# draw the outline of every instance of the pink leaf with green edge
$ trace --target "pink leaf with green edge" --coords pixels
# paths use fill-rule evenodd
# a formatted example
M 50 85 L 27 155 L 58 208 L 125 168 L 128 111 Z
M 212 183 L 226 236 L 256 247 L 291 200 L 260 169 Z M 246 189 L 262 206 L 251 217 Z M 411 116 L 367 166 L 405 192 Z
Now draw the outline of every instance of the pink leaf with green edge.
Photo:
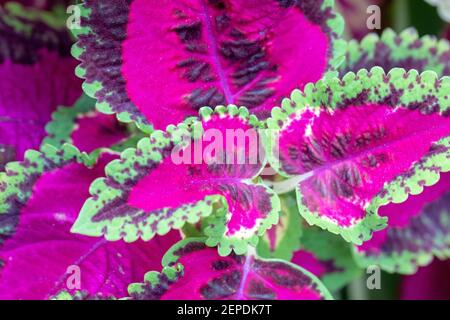
M 450 78 L 437 79 L 435 73 L 427 72 L 420 75 L 414 70 L 407 73 L 402 69 L 394 69 L 386 75 L 381 68 L 373 68 L 370 72 L 362 70 L 356 75 L 350 72 L 341 80 L 335 79 L 321 80 L 315 85 L 308 85 L 303 93 L 296 91 L 292 94 L 292 100 L 284 100 L 282 109 L 273 109 L 273 117 L 268 120 L 269 128 L 279 131 L 269 143 L 270 154 L 279 154 L 279 160 L 272 156 L 271 163 L 283 175 L 290 178 L 274 188 L 283 189 L 287 186 L 296 189 L 300 214 L 311 224 L 315 224 L 334 233 L 340 234 L 348 241 L 359 244 L 371 237 L 373 232 L 385 228 L 387 219 L 378 215 L 377 211 L 380 206 L 389 202 L 404 202 L 409 194 L 420 194 L 424 187 L 434 184 L 439 178 L 439 172 L 447 170 L 449 147 L 444 141 L 450 134 L 449 104 Z
M 96 180 L 91 187 L 92 197 L 86 202 L 72 231 L 93 236 L 105 235 L 108 240 L 125 239 L 128 243 L 141 238 L 147 241 L 157 234 L 164 235 L 172 229 L 180 229 L 187 223 L 195 224 L 203 217 L 210 216 L 214 208 L 218 208 L 215 214 L 215 219 L 208 231 L 208 244 L 212 246 L 219 244 L 219 253 L 226 256 L 233 250 L 238 253 L 245 253 L 249 244 L 256 245 L 259 236 L 278 220 L 279 199 L 271 190 L 262 184 L 252 182 L 264 166 L 266 158 L 258 156 L 253 163 L 251 142 L 259 146 L 259 138 L 257 130 L 260 125 L 255 116 L 249 116 L 246 108 L 228 107 L 217 107 L 214 112 L 211 108 L 202 108 L 200 120 L 192 119 L 191 125 L 183 124 L 178 127 L 172 127 L 169 132 L 155 131 L 150 138 L 144 138 L 138 144 L 137 149 L 129 149 L 122 153 L 121 160 L 113 161 L 106 169 L 106 178 Z M 245 144 L 240 144 L 237 139 L 230 140 L 226 138 L 229 131 L 236 133 L 249 133 L 249 138 L 244 138 Z M 177 141 L 180 131 L 189 134 L 199 128 L 200 135 L 183 142 Z M 175 158 L 177 154 L 189 161 L 182 162 Z M 214 140 L 214 152 L 206 152 Z M 230 157 L 234 162 L 223 163 L 224 157 Z M 243 161 L 238 162 L 236 156 L 245 154 Z M 216 136 L 207 138 L 207 134 L 215 132 Z M 201 156 L 197 165 L 194 161 L 196 156 Z M 197 152 L 198 146 L 203 151 Z M 252 134 L 256 141 L 252 140 Z
M 243 256 L 231 255 L 227 257 L 222 257 L 218 255 L 216 250 L 205 245 L 201 239 L 186 239 L 175 245 L 163 258 L 163 273 L 151 272 L 147 273 L 144 283 L 136 283 L 129 286 L 130 299 L 141 300 L 273 300 L 314 300 L 333 299 L 328 291 L 313 275 L 301 268 L 280 260 L 264 260 L 251 255 Z
M 22 160 L 25 150 L 39 147 L 45 135 L 44 125 L 50 120 L 51 114 L 61 104 L 72 105 L 81 93 L 81 81 L 72 75 L 76 64 L 75 60 L 69 56 L 70 38 L 66 32 L 54 30 L 42 23 L 36 22 L 17 21 L 1 12 L 0 15 L 0 45 L 2 49 L 0 55 L 0 171 L 8 161 Z
M 339 68 L 339 72 L 342 76 L 351 71 L 356 72 L 361 69 L 370 69 L 375 66 L 380 66 L 387 72 L 393 68 L 398 67 L 408 70 L 414 69 L 420 72 L 428 70 L 434 71 L 440 76 L 446 76 L 450 75 L 450 43 L 445 39 L 438 39 L 433 36 L 426 36 L 420 37 L 415 29 L 409 28 L 398 34 L 390 29 L 384 30 L 381 36 L 374 33 L 368 35 L 360 41 L 352 40 L 348 43 L 346 58 Z
M 70 229 L 87 197 L 90 183 L 96 178 L 102 175 L 105 165 L 117 156 L 103 152 L 95 163 L 69 145 L 65 145 L 60 150 L 47 146 L 43 147 L 42 152 L 28 151 L 23 162 L 8 163 L 5 172 L 0 174 L 2 207 L 0 213 L 0 234 L 4 241 L 0 246 L 0 299 L 48 299 L 62 290 L 72 291 L 70 285 L 75 283 L 72 277 L 79 273 L 80 287 L 74 287 L 90 295 L 123 296 L 129 283 L 140 279 L 148 269 L 157 267 L 164 252 L 181 238 L 178 233 L 172 233 L 163 239 L 156 238 L 147 243 L 141 241 L 133 244 L 127 244 L 121 241 L 115 242 L 73 234 Z
M 122 142 L 128 138 L 129 133 L 126 127 L 118 122 L 114 116 L 102 114 L 95 110 L 95 101 L 87 96 L 83 95 L 72 107 L 61 107 L 52 114 L 52 120 L 46 126 L 47 137 L 43 140 L 43 144 L 50 144 L 56 147 L 60 147 L 65 143 L 70 143 L 74 145 L 81 151 L 90 153 L 102 148 L 109 148 Z
M 441 259 L 450 258 L 450 171 L 442 174 L 440 180 L 432 186 L 428 187 L 419 195 L 411 196 L 403 203 L 390 203 L 379 208 L 380 216 L 387 217 L 389 222 L 388 228 L 374 234 L 373 238 L 357 248 L 356 252 L 359 263 L 364 266 L 376 264 L 387 271 L 391 272 L 411 274 L 417 272 L 417 267 L 429 264 L 435 255 Z
M 327 0 L 286 1 L 268 0 L 253 1 L 233 0 L 150 1 L 146 0 L 120 1 L 101 0 L 97 1 L 87 0 L 80 6 L 82 13 L 81 30 L 74 31 L 79 40 L 73 50 L 74 56 L 81 60 L 77 74 L 85 79 L 84 89 L 87 94 L 98 99 L 98 109 L 106 113 L 117 113 L 120 120 L 127 122 L 134 121 L 145 131 L 151 130 L 151 125 L 158 129 L 165 129 L 167 125 L 179 123 L 187 117 L 196 115 L 200 107 L 233 104 L 246 106 L 255 114 L 261 117 L 268 117 L 273 106 L 294 89 L 321 78 L 330 69 L 334 69 L 341 63 L 344 52 L 344 43 L 337 39 L 343 29 L 343 19 L 333 11 L 333 1 Z

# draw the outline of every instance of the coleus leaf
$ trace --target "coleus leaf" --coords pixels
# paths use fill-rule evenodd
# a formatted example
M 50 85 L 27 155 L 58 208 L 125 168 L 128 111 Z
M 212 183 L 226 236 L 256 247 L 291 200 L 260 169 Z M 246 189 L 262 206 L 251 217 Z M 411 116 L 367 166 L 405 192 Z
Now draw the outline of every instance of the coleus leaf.
M 95 101 L 87 96 L 83 95 L 72 107 L 59 107 L 52 115 L 52 120 L 46 126 L 47 137 L 43 140 L 43 144 L 50 144 L 56 147 L 60 147 L 67 142 L 74 145 L 81 151 L 90 153 L 99 149 L 112 147 L 128 138 L 128 131 L 126 127 L 117 122 L 115 116 L 102 114 L 95 110 Z
M 441 259 L 450 258 L 450 172 L 441 173 L 440 181 L 425 189 L 420 195 L 410 196 L 407 201 L 398 204 L 390 203 L 379 208 L 379 215 L 389 219 L 389 227 L 379 232 L 375 233 L 373 238 L 357 248 L 356 253 L 357 261 L 363 266 L 376 264 L 387 271 L 391 272 L 411 274 L 417 272 L 417 267 L 429 264 L 435 256 Z
M 233 254 L 227 257 L 222 257 L 218 255 L 216 250 L 205 245 L 201 239 L 186 239 L 175 245 L 163 258 L 163 272 L 148 272 L 143 283 L 136 283 L 129 286 L 130 299 L 145 300 L 214 300 L 222 299 L 233 300 L 266 300 L 270 299 L 287 300 L 312 300 L 333 299 L 328 291 L 313 275 L 301 268 L 280 260 L 266 260 L 258 258 L 252 255 L 240 256 Z
M 445 39 L 439 39 L 429 35 L 421 37 L 415 29 L 409 28 L 398 34 L 390 29 L 384 30 L 381 36 L 374 33 L 368 35 L 360 41 L 352 40 L 348 43 L 346 57 L 345 61 L 339 68 L 340 75 L 344 75 L 350 71 L 356 72 L 361 69 L 370 69 L 375 66 L 381 66 L 386 72 L 395 67 L 399 67 L 408 70 L 415 69 L 421 72 L 428 70 L 434 71 L 440 76 L 446 76 L 450 75 L 450 43 Z
M 200 107 L 232 104 L 248 106 L 253 114 L 263 117 L 269 116 L 271 108 L 296 87 L 302 88 L 306 83 L 320 79 L 328 69 L 333 69 L 341 63 L 345 48 L 343 42 L 337 39 L 343 29 L 343 19 L 333 11 L 333 0 L 284 1 L 278 0 L 261 0 L 257 1 L 227 0 L 158 1 L 138 0 L 129 1 L 87 0 L 80 6 L 82 13 L 81 30 L 74 30 L 79 40 L 73 50 L 73 55 L 82 61 L 76 73 L 85 79 L 84 89 L 87 94 L 98 99 L 97 109 L 106 113 L 117 113 L 120 120 L 126 122 L 135 121 L 144 130 L 149 132 L 152 124 L 156 129 L 165 129 L 167 125 L 179 123 L 187 117 L 196 115 Z
M 254 115 L 250 117 L 246 108 L 231 107 L 204 108 L 200 111 L 200 119 L 191 119 L 190 127 L 184 124 L 178 127 L 171 127 L 168 132 L 156 131 L 148 138 L 141 139 L 136 149 L 129 149 L 122 153 L 121 159 L 114 161 L 106 167 L 106 177 L 96 180 L 91 187 L 92 197 L 86 202 L 73 228 L 74 232 L 94 236 L 104 235 L 109 240 L 117 240 L 123 237 L 128 243 L 141 238 L 147 241 L 157 234 L 164 235 L 172 229 L 181 229 L 185 223 L 196 223 L 203 217 L 209 216 L 214 212 L 208 232 L 208 245 L 214 246 L 219 244 L 219 253 L 226 256 L 233 250 L 239 254 L 246 253 L 248 243 L 256 245 L 259 236 L 278 220 L 279 198 L 264 184 L 251 182 L 265 166 L 265 156 L 248 144 L 254 143 L 259 146 L 259 138 L 257 131 L 260 124 Z M 233 134 L 241 132 L 254 137 L 254 141 L 241 143 L 233 138 L 229 139 L 229 132 Z M 181 135 L 188 135 L 188 141 L 177 141 Z M 256 160 L 253 156 L 252 150 L 259 154 Z M 178 155 L 186 160 L 176 158 Z M 213 140 L 213 151 L 210 144 Z
M 43 147 L 41 152 L 33 150 L 26 152 L 24 162 L 11 162 L 6 167 L 6 172 L 0 173 L 0 238 L 2 242 L 0 246 L 0 299 L 48 299 L 64 289 L 70 292 L 76 289 L 91 295 L 118 296 L 124 295 L 128 284 L 141 278 L 148 269 L 157 267 L 162 256 L 169 247 L 180 239 L 179 233 L 173 233 L 165 237 L 163 241 L 155 238 L 150 243 L 138 242 L 129 245 L 122 242 L 111 242 L 70 233 L 70 229 L 84 201 L 88 196 L 89 184 L 102 174 L 105 164 L 117 156 L 103 152 L 94 164 L 94 159 L 82 154 L 74 147 L 65 144 L 60 150 L 47 145 Z
M 353 256 L 353 251 L 350 245 L 341 238 L 328 232 L 316 227 L 312 227 L 304 226 L 300 240 L 301 246 L 299 250 L 295 252 L 291 261 L 317 276 L 331 292 L 337 291 L 349 283 L 356 278 L 361 275 L 361 270 L 355 262 Z
M 2 49 L 0 55 L 0 171 L 6 163 L 15 160 L 22 160 L 25 150 L 32 148 L 38 149 L 45 135 L 44 125 L 50 120 L 51 113 L 61 104 L 70 105 L 80 96 L 81 92 L 79 79 L 72 75 L 76 64 L 75 60 L 69 56 L 70 39 L 66 31 L 55 31 L 43 23 L 19 20 L 0 12 L 0 45 Z
M 448 171 L 449 158 L 448 138 L 450 134 L 449 103 L 450 78 L 437 79 L 434 72 L 426 72 L 420 75 L 414 70 L 407 73 L 402 69 L 394 69 L 386 75 L 381 68 L 374 68 L 370 72 L 362 69 L 358 74 L 348 73 L 342 80 L 328 79 L 306 86 L 304 93 L 295 90 L 291 99 L 283 101 L 283 107 L 274 109 L 272 118 L 268 120 L 269 127 L 280 131 L 273 136 L 269 146 L 272 156 L 271 163 L 281 174 L 291 178 L 278 187 L 295 186 L 300 213 L 311 224 L 315 224 L 334 233 L 340 234 L 348 241 L 360 244 L 371 237 L 372 232 L 386 227 L 386 219 L 376 212 L 381 205 L 391 202 L 399 203 L 405 201 L 409 194 L 420 194 L 424 187 L 436 183 L 440 172 Z

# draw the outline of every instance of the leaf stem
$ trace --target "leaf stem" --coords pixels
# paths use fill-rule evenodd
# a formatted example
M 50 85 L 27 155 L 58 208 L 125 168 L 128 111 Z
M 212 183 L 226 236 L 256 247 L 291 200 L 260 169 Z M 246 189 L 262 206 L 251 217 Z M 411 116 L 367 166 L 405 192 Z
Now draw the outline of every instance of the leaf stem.
M 399 0 L 393 3 L 393 21 L 394 29 L 398 32 L 402 31 L 410 25 L 409 12 L 409 0 Z
M 349 300 L 368 300 L 369 298 L 365 280 L 362 278 L 358 278 L 360 279 L 356 279 L 349 284 L 348 289 L 348 296 Z
M 245 286 L 249 272 L 250 272 L 251 268 L 254 258 L 256 255 L 256 248 L 250 245 L 249 245 L 247 249 L 246 259 L 244 264 L 243 269 L 242 277 L 240 285 L 236 295 L 237 296 L 237 300 L 241 300 L 244 296 L 244 292 Z
M 295 190 L 299 183 L 309 178 L 314 174 L 310 173 L 307 173 L 301 175 L 295 176 L 282 181 L 272 181 L 264 180 L 265 183 L 269 186 L 278 194 L 284 194 L 289 192 Z

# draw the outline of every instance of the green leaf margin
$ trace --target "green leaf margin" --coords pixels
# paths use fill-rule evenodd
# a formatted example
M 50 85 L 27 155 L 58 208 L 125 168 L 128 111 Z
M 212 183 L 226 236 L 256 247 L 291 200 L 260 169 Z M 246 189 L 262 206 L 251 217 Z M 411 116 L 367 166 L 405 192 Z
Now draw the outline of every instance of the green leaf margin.
M 74 144 L 71 136 L 76 128 L 76 121 L 81 116 L 90 114 L 96 112 L 95 107 L 95 100 L 84 94 L 73 104 L 75 105 L 69 107 L 61 106 L 51 114 L 52 119 L 45 127 L 47 135 L 43 140 L 42 145 L 49 144 L 59 148 L 65 143 Z M 103 147 L 93 150 L 90 154 L 95 157 L 105 150 L 110 150 L 120 152 L 129 147 L 135 147 L 139 140 L 145 136 L 141 132 L 129 125 L 127 128 L 129 136 L 126 138 L 113 145 Z
M 440 76 L 450 75 L 450 42 L 445 39 L 439 39 L 434 36 L 428 35 L 420 37 L 417 31 L 413 28 L 409 28 L 398 34 L 390 28 L 383 30 L 381 35 L 371 33 L 366 36 L 360 41 L 354 40 L 350 40 L 347 45 L 346 60 L 339 66 L 339 71 L 351 70 L 355 72 L 354 65 L 364 56 L 369 62 L 377 51 L 377 45 L 385 45 L 390 50 L 389 55 L 392 62 L 406 59 L 423 60 L 427 61 L 426 65 L 424 69 L 436 72 Z
M 74 144 L 73 143 L 71 135 L 75 129 L 77 117 L 95 111 L 95 103 L 93 99 L 83 94 L 75 103 L 73 106 L 68 107 L 64 106 L 60 106 L 57 110 L 52 113 L 50 123 L 49 121 L 45 127 L 47 135 L 43 140 L 42 145 L 49 144 L 58 148 L 66 143 Z

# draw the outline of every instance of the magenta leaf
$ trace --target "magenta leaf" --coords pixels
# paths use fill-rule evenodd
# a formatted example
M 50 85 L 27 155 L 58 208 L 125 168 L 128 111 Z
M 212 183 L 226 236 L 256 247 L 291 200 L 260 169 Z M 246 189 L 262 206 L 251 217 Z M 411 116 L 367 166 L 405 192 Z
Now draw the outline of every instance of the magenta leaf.
M 97 109 L 106 113 L 117 113 L 119 119 L 126 122 L 135 121 L 145 131 L 151 130 L 151 125 L 158 129 L 165 129 L 167 125 L 179 123 L 187 117 L 196 115 L 200 107 L 233 104 L 247 106 L 252 113 L 264 118 L 269 116 L 271 108 L 295 88 L 302 88 L 306 83 L 317 81 L 330 69 L 334 69 L 342 62 L 343 42 L 337 39 L 343 28 L 342 18 L 333 11 L 333 1 L 323 0 L 288 1 L 266 0 L 255 1 L 233 0 L 150 1 L 146 0 L 120 1 L 100 0 L 96 1 L 86 0 L 80 7 L 82 11 L 82 30 L 75 30 L 78 42 L 73 51 L 74 56 L 82 61 L 77 74 L 85 79 L 84 89 L 87 94 L 98 99 Z
M 409 28 L 398 34 L 390 29 L 385 29 L 381 35 L 373 33 L 368 35 L 360 41 L 351 40 L 348 45 L 345 62 L 339 68 L 340 75 L 344 75 L 350 71 L 356 72 L 361 69 L 370 69 L 376 66 L 380 66 L 387 72 L 393 68 L 398 67 L 408 70 L 414 69 L 420 72 L 428 70 L 434 71 L 440 76 L 446 76 L 450 75 L 450 44 L 448 40 L 444 39 L 437 39 L 436 37 L 427 35 L 420 38 L 416 29 Z
M 359 244 L 370 238 L 373 232 L 385 228 L 387 219 L 378 215 L 377 210 L 381 205 L 391 202 L 404 202 L 409 194 L 420 194 L 424 187 L 434 184 L 439 178 L 439 173 L 448 170 L 450 123 L 448 93 L 450 89 L 450 78 L 437 79 L 435 73 L 427 72 L 420 75 L 414 70 L 407 73 L 402 69 L 394 69 L 386 75 L 381 68 L 374 68 L 369 72 L 363 69 L 357 74 L 349 73 L 342 80 L 328 79 L 306 87 L 304 93 L 294 92 L 291 100 L 284 101 L 282 109 L 273 109 L 273 117 L 269 121 L 269 128 L 279 130 L 271 142 L 272 165 L 283 175 L 290 178 L 274 188 L 279 192 L 288 187 L 296 189 L 300 213 L 308 222 L 342 235 L 348 241 Z
M 208 245 L 214 246 L 219 244 L 219 252 L 223 255 L 227 255 L 233 250 L 238 253 L 246 253 L 248 243 L 255 245 L 263 232 L 278 220 L 279 198 L 264 184 L 252 182 L 265 165 L 265 157 L 251 146 L 259 145 L 259 136 L 256 131 L 260 125 L 255 116 L 249 116 L 246 108 L 228 107 L 219 107 L 214 110 L 203 107 L 200 120 L 193 119 L 190 125 L 183 124 L 178 127 L 172 127 L 168 132 L 156 131 L 149 138 L 141 139 L 136 149 L 129 149 L 122 153 L 121 159 L 113 162 L 106 167 L 106 178 L 96 179 L 91 188 L 92 197 L 85 204 L 72 231 L 93 236 L 105 235 L 108 240 L 117 240 L 122 238 L 129 243 L 141 238 L 147 241 L 157 234 L 164 235 L 172 229 L 180 229 L 187 223 L 194 224 L 202 218 L 210 216 L 210 226 L 207 231 L 209 237 Z M 236 139 L 230 140 L 226 138 L 231 130 L 232 134 L 241 132 L 249 134 L 249 140 L 242 145 Z M 190 136 L 187 142 L 177 142 L 177 137 L 184 127 L 187 133 L 201 132 L 198 137 Z M 218 134 L 211 140 L 207 139 L 209 132 Z M 215 142 L 211 153 L 206 152 L 211 146 L 211 141 Z M 253 151 L 259 156 L 253 159 Z M 177 155 L 187 160 L 176 159 Z M 204 151 L 197 152 L 197 147 Z
M 70 230 L 84 201 L 88 196 L 89 185 L 96 178 L 102 175 L 104 167 L 115 155 L 103 153 L 95 163 L 70 145 L 64 145 L 60 150 L 45 145 L 41 152 L 28 151 L 23 162 L 11 162 L 6 167 L 6 172 L 0 174 L 0 238 L 2 242 L 0 246 L 0 299 L 47 299 L 62 291 L 72 292 L 80 290 L 90 295 L 123 296 L 130 281 L 138 281 L 148 269 L 157 267 L 164 252 L 181 237 L 176 233 L 171 233 L 162 240 L 157 237 L 148 243 L 140 241 L 133 244 L 126 244 L 122 241 L 111 242 L 101 239 L 72 234 Z
M 74 145 L 81 151 L 89 153 L 96 151 L 102 148 L 109 148 L 122 142 L 130 136 L 127 128 L 118 122 L 114 116 L 101 113 L 95 110 L 95 101 L 87 96 L 83 95 L 72 107 L 59 107 L 52 115 L 52 121 L 46 125 L 47 137 L 44 139 L 43 144 L 50 144 L 56 147 L 60 147 L 65 143 L 69 143 Z
M 450 300 L 450 280 L 449 276 L 450 264 L 450 260 L 441 261 L 435 260 L 428 266 L 420 268 L 414 275 L 403 276 L 401 283 L 401 293 L 400 298 L 403 300 Z
M 435 185 L 428 187 L 419 195 L 409 197 L 407 201 L 398 204 L 390 203 L 379 208 L 380 216 L 387 217 L 389 222 L 388 228 L 374 234 L 373 238 L 357 248 L 357 254 L 358 262 L 363 266 L 376 264 L 390 272 L 413 274 L 417 271 L 417 267 L 429 264 L 435 256 L 441 259 L 450 258 L 450 172 L 441 173 L 441 178 Z
M 326 263 L 322 263 L 313 253 L 306 250 L 299 250 L 294 253 L 292 260 L 292 263 L 303 266 L 303 268 L 307 270 L 319 278 L 328 272 L 330 268 Z
M 227 257 L 221 257 L 214 248 L 207 247 L 201 239 L 190 238 L 182 241 L 175 245 L 163 258 L 163 273 L 151 272 L 146 274 L 144 283 L 136 283 L 129 286 L 129 294 L 131 299 L 142 300 L 273 300 L 315 300 L 332 299 L 331 295 L 318 279 L 308 272 L 301 268 L 280 260 L 263 260 L 252 255 L 240 256 L 233 254 Z
M 61 104 L 72 105 L 81 94 L 81 81 L 72 75 L 77 61 L 70 57 L 70 38 L 66 31 L 53 30 L 42 22 L 27 21 L 23 19 L 19 20 L 7 15 L 2 11 L 0 17 L 0 77 L 0 171 L 8 161 L 23 159 L 24 152 L 30 148 L 38 149 L 45 134 L 44 126 L 50 120 L 51 114 Z

